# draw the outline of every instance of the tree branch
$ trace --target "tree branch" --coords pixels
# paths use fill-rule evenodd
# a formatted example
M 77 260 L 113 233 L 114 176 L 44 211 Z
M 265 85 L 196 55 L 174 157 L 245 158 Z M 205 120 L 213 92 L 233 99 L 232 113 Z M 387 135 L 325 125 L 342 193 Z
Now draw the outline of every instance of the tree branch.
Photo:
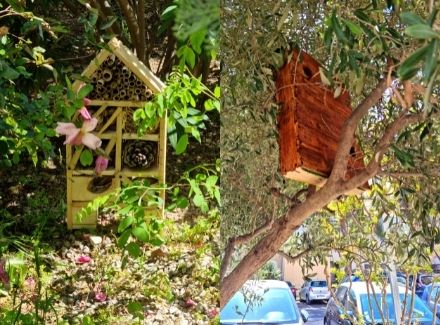
M 130 5 L 127 0 L 117 0 L 118 3 L 125 17 L 130 34 L 132 39 L 131 40 L 133 45 L 136 50 L 137 54 L 139 51 L 139 26 L 134 12 L 132 7 Z
M 293 264 L 299 259 L 303 256 L 310 252 L 311 250 L 315 248 L 316 247 L 310 247 L 293 256 L 290 255 L 290 254 L 283 252 L 285 251 L 279 250 L 277 253 L 283 257 L 288 260 L 289 263 Z
M 145 22 L 145 0 L 138 0 L 138 5 L 137 9 L 138 15 L 139 37 L 138 41 L 139 43 L 139 51 L 138 56 L 141 61 L 145 63 L 146 59 L 146 51 Z
M 268 229 L 272 227 L 274 221 L 273 217 L 267 219 L 265 223 L 250 233 L 235 237 L 229 238 L 227 246 L 225 250 L 224 257 L 222 261 L 220 275 L 220 282 L 225 276 L 236 245 L 240 245 L 249 241 L 256 237 Z

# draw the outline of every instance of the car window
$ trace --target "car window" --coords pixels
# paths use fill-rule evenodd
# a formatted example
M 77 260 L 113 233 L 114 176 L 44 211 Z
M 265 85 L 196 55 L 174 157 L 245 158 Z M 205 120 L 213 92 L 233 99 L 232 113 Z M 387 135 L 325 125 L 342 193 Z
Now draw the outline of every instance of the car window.
M 312 281 L 311 283 L 311 287 L 327 287 L 327 282 L 325 281 Z
M 336 293 L 336 298 L 340 303 L 341 301 L 341 303 L 345 301 L 345 296 L 347 291 L 347 287 L 343 286 L 339 287 Z
M 431 289 L 430 297 L 430 301 L 435 302 L 438 296 L 439 294 L 440 296 L 440 287 L 437 286 Z
M 381 311 L 385 319 L 390 319 L 391 321 L 395 321 L 395 314 L 392 296 L 391 294 L 387 294 L 384 301 L 381 294 L 375 294 L 375 298 L 373 294 L 360 294 L 361 309 L 363 317 L 367 322 L 372 322 L 372 315 L 375 322 L 382 322 Z M 414 298 L 414 307 L 412 315 L 412 320 L 417 322 L 428 321 L 432 321 L 433 317 L 432 313 L 421 299 L 417 295 Z M 406 302 L 407 305 L 405 309 L 407 313 L 411 310 L 411 295 L 408 295 Z M 404 294 L 400 294 L 400 300 L 404 302 Z
M 433 277 L 431 276 L 421 276 L 420 278 L 420 282 L 425 285 L 428 285 L 432 283 L 432 281 Z
M 222 310 L 220 315 L 222 324 L 230 322 L 235 323 L 240 321 L 278 322 L 291 322 L 293 323 L 299 320 L 299 314 L 294 302 L 293 297 L 289 289 L 285 288 L 271 288 L 265 291 L 261 290 L 253 293 L 254 298 L 249 301 L 249 295 L 250 294 L 243 294 L 243 291 L 237 292 Z M 245 295 L 248 297 L 246 300 Z
M 353 290 L 349 290 L 348 293 L 347 297 L 347 301 L 345 305 L 348 311 L 352 311 L 354 314 L 357 310 L 357 305 L 356 296 Z

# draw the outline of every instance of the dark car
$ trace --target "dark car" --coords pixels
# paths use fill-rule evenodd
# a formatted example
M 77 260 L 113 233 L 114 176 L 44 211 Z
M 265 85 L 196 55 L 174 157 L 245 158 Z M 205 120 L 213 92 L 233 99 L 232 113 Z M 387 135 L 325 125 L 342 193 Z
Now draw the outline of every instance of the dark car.
M 297 290 L 294 284 L 293 284 L 289 281 L 285 281 L 289 287 L 296 301 L 297 295 L 296 297 Z
M 338 304 L 333 297 L 328 302 L 324 319 L 324 325 L 354 325 L 360 323 L 362 318 L 364 324 L 382 324 L 389 320 L 391 324 L 396 324 L 394 306 L 390 286 L 385 287 L 386 296 L 383 300 L 382 288 L 377 285 L 372 284 L 375 294 L 372 293 L 372 287 L 369 285 L 367 291 L 367 283 L 362 281 L 357 281 L 352 283 L 343 283 L 337 290 L 335 296 L 338 302 Z M 433 314 L 421 299 L 416 295 L 413 300 L 414 305 L 411 322 L 411 324 L 428 325 L 433 324 L 434 317 Z M 400 300 L 404 302 L 405 290 L 404 286 L 399 286 L 399 292 Z M 406 300 L 407 308 L 405 308 L 407 314 L 411 308 L 411 295 L 408 295 Z M 440 321 L 436 318 L 434 324 L 439 325 Z
M 420 297 L 421 298 L 423 294 L 424 290 L 427 285 L 431 284 L 433 280 L 433 276 L 429 274 L 417 274 L 416 278 L 416 295 Z M 410 276 L 410 287 L 412 287 L 413 283 L 413 276 Z

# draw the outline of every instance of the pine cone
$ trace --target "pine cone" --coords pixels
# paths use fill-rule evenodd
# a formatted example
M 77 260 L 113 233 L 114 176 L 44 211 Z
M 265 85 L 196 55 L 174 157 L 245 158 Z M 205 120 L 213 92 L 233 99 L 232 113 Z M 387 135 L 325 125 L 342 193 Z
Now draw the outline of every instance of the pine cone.
M 123 152 L 123 159 L 124 165 L 130 168 L 148 168 L 152 166 L 155 162 L 157 154 L 157 145 L 155 142 L 143 141 L 126 141 L 124 145 Z

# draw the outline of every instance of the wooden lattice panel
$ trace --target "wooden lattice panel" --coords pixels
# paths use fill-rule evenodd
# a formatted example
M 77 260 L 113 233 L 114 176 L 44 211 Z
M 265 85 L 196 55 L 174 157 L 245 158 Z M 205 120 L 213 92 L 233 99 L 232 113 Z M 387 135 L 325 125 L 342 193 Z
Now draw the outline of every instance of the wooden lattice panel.
M 98 123 L 94 133 L 103 140 L 101 147 L 110 158 L 108 167 L 98 178 L 93 168 L 85 168 L 81 166 L 79 160 L 83 147 L 67 145 L 67 223 L 69 228 L 96 227 L 96 216 L 91 215 L 80 221 L 76 218 L 76 213 L 90 201 L 119 187 L 123 183 L 129 183 L 135 179 L 144 179 L 161 184 L 165 184 L 166 146 L 166 119 L 161 119 L 157 128 L 141 136 L 137 134 L 132 118 L 134 110 L 144 106 L 145 102 L 151 99 L 154 93 L 160 92 L 164 86 L 162 82 L 120 42 L 114 38 L 108 44 L 111 52 L 103 49 L 84 71 L 82 77 L 95 87 L 88 97 L 92 101 L 88 108 L 92 116 L 98 119 Z M 73 86 L 74 90 L 78 90 L 84 81 L 76 81 Z M 147 212 L 163 214 L 163 206 L 157 211 Z M 164 201 L 164 193 L 162 189 L 159 194 Z
M 348 92 L 344 91 L 336 99 L 332 90 L 322 84 L 319 71 L 319 63 L 306 53 L 294 52 L 290 61 L 279 71 L 277 81 L 277 100 L 281 105 L 281 111 L 278 118 L 279 130 L 280 162 L 281 173 L 288 178 L 322 187 L 332 170 L 343 124 L 351 114 L 350 100 Z M 363 153 L 358 143 L 353 143 L 348 164 L 348 170 L 344 178 L 348 179 L 364 168 Z M 354 193 L 357 193 L 369 187 L 367 183 Z

